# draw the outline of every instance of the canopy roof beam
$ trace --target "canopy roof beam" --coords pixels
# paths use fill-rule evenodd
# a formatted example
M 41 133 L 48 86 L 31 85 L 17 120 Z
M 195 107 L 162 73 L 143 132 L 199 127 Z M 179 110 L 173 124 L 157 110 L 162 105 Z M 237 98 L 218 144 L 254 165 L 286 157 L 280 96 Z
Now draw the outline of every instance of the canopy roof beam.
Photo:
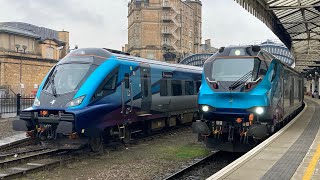
M 272 11 L 275 10 L 284 10 L 297 9 L 301 9 L 312 8 L 319 7 L 319 5 L 302 5 L 300 4 L 296 6 L 280 6 L 270 7 L 267 9 Z

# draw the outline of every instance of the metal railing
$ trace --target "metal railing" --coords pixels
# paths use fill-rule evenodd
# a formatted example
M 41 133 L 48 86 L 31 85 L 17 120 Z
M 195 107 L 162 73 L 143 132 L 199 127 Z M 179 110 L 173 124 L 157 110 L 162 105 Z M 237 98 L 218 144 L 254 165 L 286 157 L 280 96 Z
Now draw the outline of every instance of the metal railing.
M 0 114 L 16 113 L 18 116 L 21 111 L 22 110 L 30 107 L 33 105 L 34 99 L 35 97 L 32 95 L 25 95 L 21 96 L 20 94 L 15 95 L 7 94 L 3 94 L 1 95 L 0 96 Z

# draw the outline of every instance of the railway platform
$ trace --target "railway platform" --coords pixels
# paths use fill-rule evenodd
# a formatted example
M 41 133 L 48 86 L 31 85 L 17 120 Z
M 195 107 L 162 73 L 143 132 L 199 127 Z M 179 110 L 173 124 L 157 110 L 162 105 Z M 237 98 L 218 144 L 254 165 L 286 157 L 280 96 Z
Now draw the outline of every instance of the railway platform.
M 305 97 L 306 106 L 299 114 L 284 127 L 272 136 L 244 155 L 207 179 L 211 180 L 216 179 L 236 180 L 239 179 L 262 179 L 266 180 L 272 179 L 276 180 L 283 179 L 320 179 L 320 165 L 319 161 L 320 157 L 320 133 L 319 129 L 320 123 L 320 99 L 313 99 L 309 97 Z

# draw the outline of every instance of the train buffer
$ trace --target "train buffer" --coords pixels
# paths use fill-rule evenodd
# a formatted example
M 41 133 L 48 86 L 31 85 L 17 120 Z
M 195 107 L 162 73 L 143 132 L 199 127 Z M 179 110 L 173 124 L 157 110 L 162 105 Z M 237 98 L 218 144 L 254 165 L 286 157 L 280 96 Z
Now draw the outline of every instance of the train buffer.
M 307 97 L 305 99 L 305 106 L 303 110 L 285 126 L 272 136 L 238 159 L 207 179 L 219 179 L 234 180 L 237 179 L 261 179 L 265 180 L 274 179 L 320 179 L 320 172 L 316 170 L 320 168 L 320 128 L 320 100 Z

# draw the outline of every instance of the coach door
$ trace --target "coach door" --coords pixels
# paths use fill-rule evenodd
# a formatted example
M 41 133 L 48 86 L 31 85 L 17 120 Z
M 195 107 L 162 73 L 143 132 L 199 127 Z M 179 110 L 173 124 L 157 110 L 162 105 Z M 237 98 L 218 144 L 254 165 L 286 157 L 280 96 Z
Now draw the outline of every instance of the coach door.
M 150 113 L 152 102 L 151 82 L 151 72 L 150 65 L 142 63 L 140 65 L 140 70 L 141 88 L 141 115 L 149 115 Z

